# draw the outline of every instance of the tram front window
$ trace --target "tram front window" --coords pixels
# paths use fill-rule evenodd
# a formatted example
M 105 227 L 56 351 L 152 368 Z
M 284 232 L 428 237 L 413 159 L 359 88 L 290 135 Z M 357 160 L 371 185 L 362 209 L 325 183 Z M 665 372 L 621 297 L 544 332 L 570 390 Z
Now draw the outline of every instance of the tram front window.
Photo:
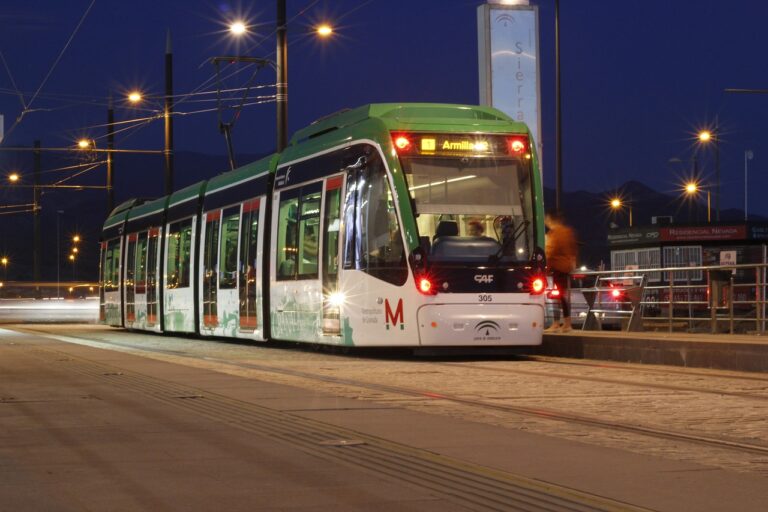
M 515 159 L 427 157 L 402 158 L 410 193 L 415 205 L 419 234 L 433 261 L 483 263 L 496 255 L 506 261 L 530 261 L 533 248 L 533 232 L 532 189 L 529 164 Z

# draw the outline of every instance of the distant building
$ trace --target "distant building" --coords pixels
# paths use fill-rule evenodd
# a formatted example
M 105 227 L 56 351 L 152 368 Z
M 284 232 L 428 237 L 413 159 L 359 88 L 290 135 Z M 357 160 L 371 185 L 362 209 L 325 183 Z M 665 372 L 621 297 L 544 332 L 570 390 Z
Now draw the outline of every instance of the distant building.
M 611 270 L 700 266 L 714 266 L 726 264 L 754 264 L 767 262 L 768 232 L 768 223 L 751 223 L 689 224 L 674 225 L 669 218 L 661 218 L 662 222 L 655 225 L 609 230 L 607 238 L 611 259 Z M 665 276 L 655 273 L 649 276 L 649 283 L 666 281 Z M 689 279 L 693 281 L 700 281 L 707 278 L 700 272 L 693 272 Z

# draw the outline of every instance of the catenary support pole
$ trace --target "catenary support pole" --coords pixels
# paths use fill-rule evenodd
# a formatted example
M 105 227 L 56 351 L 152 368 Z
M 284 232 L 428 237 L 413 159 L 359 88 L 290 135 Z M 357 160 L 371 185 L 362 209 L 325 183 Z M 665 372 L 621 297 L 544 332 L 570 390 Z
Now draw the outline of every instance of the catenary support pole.
M 114 113 L 113 100 L 111 94 L 110 95 L 108 104 L 107 117 L 107 174 L 106 182 L 107 194 L 107 216 L 114 208 L 114 190 L 113 186 L 114 176 L 114 157 L 112 151 L 114 148 Z
M 164 108 L 165 130 L 165 149 L 164 147 L 165 160 L 164 193 L 169 196 L 173 191 L 174 158 L 173 149 L 173 68 L 172 64 L 173 60 L 172 54 L 170 30 L 168 30 L 167 35 L 165 58 L 165 101 Z
M 287 37 L 286 14 L 286 0 L 277 0 L 277 24 L 276 28 L 277 40 L 276 56 L 277 78 L 276 88 L 277 124 L 277 151 L 280 152 L 287 146 L 287 109 L 288 105 L 287 96 Z

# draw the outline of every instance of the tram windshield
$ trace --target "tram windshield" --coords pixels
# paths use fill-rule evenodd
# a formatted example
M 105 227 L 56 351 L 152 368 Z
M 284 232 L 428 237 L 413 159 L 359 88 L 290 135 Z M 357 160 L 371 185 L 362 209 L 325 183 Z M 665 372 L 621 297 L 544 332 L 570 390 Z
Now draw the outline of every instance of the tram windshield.
M 483 263 L 502 260 L 509 262 L 529 261 L 532 255 L 534 230 L 530 166 L 526 160 L 511 158 L 470 158 L 417 156 L 401 158 L 415 210 L 422 247 L 428 248 L 429 260 L 456 263 Z

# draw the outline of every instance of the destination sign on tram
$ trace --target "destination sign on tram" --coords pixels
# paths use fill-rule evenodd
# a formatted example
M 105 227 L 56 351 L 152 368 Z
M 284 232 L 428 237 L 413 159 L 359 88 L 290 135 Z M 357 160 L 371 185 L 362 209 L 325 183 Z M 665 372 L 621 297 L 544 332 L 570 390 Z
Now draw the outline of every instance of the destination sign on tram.
M 528 137 L 524 135 L 505 136 L 493 135 L 461 134 L 392 133 L 392 139 L 398 154 L 413 154 L 443 156 L 495 156 L 508 155 L 530 157 L 528 142 Z

